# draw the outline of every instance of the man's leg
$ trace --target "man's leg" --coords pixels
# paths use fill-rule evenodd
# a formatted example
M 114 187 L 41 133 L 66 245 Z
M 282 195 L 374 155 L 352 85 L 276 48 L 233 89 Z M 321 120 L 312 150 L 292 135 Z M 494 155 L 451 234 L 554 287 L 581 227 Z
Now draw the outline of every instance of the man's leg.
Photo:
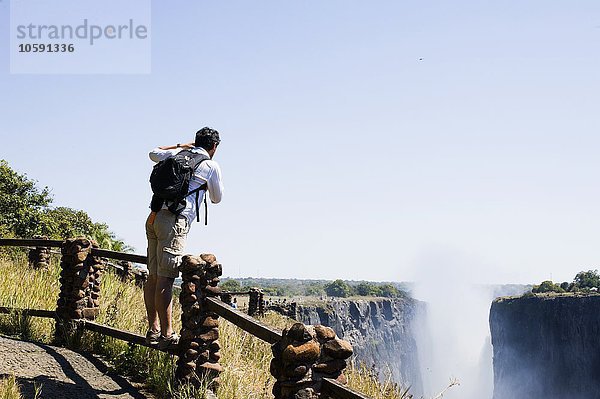
M 157 253 L 160 252 L 158 256 L 158 274 L 155 292 L 155 309 L 157 310 L 160 322 L 162 336 L 168 338 L 173 335 L 172 322 L 172 300 L 173 284 L 175 279 L 179 274 L 178 265 L 183 250 L 188 228 L 187 220 L 183 217 L 174 215 L 167 211 L 163 210 L 158 213 L 154 224 L 158 242 Z
M 157 311 L 155 297 L 156 297 L 157 283 L 157 275 L 149 275 L 147 280 L 144 286 L 144 297 L 148 319 L 149 329 L 153 331 L 161 331 L 159 323 L 159 316 Z
M 155 295 L 157 279 L 158 257 L 158 241 L 154 227 L 154 216 L 152 212 L 146 222 L 146 233 L 148 245 L 147 250 L 147 260 L 149 273 L 148 278 L 144 286 L 144 299 L 148 320 L 149 330 L 156 332 L 160 331 L 160 326 L 158 320 L 158 316 L 155 304 Z
M 160 321 L 160 331 L 164 337 L 169 337 L 173 334 L 172 323 L 172 297 L 174 278 L 158 276 L 155 287 L 155 295 L 154 299 L 155 303 L 155 309 L 157 310 Z

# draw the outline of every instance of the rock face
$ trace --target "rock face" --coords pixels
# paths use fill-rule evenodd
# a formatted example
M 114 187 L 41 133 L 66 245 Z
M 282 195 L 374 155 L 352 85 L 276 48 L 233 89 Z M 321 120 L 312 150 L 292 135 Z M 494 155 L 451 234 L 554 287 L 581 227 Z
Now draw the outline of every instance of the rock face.
M 298 305 L 296 319 L 306 324 L 330 326 L 342 338 L 352 344 L 357 362 L 363 362 L 369 369 L 374 365 L 376 370 L 384 377 L 386 370 L 390 371 L 394 380 L 411 386 L 411 393 L 418 394 L 422 391 L 422 387 L 416 342 L 413 333 L 413 327 L 417 313 L 424 311 L 424 303 L 412 299 L 403 298 L 391 299 L 355 300 L 336 299 L 320 305 L 310 306 Z
M 494 399 L 528 399 L 532 398 L 555 399 L 563 398 L 576 399 L 600 399 L 600 295 L 587 296 L 539 294 L 517 298 L 500 298 L 494 301 L 491 308 L 490 319 L 494 360 Z

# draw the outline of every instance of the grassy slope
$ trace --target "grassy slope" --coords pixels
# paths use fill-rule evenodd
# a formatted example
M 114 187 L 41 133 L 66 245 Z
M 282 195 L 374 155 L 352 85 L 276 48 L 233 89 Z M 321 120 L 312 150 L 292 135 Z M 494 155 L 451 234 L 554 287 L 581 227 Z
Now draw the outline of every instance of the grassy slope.
M 220 331 L 223 356 L 221 362 L 226 369 L 221 378 L 222 384 L 217 396 L 221 399 L 245 398 L 249 399 L 272 398 L 271 389 L 274 380 L 269 373 L 269 364 L 272 357 L 269 345 L 242 331 L 232 324 L 222 320 Z M 183 398 L 190 396 L 184 392 L 172 392 L 174 358 L 150 349 L 127 345 L 123 342 L 97 334 L 85 332 L 80 349 L 106 355 L 118 372 L 143 379 L 159 397 L 171 396 Z M 60 268 L 55 257 L 50 271 L 33 271 L 28 268 L 24 257 L 13 256 L 13 260 L 0 260 L 0 306 L 55 310 L 59 289 L 58 280 Z M 97 322 L 145 335 L 146 319 L 142 291 L 131 283 L 122 283 L 113 273 L 106 273 L 102 282 L 101 309 Z M 0 315 L 0 333 L 48 343 L 52 341 L 54 325 L 53 320 L 21 317 L 17 315 Z M 390 383 L 381 384 L 365 369 L 359 367 L 348 371 L 349 385 L 374 399 L 409 398 L 404 390 Z M 0 398 L 19 398 L 13 379 L 0 380 Z M 264 322 L 279 328 L 289 325 L 292 321 L 275 314 L 265 316 Z M 176 330 L 180 328 L 180 306 L 175 302 L 174 315 Z

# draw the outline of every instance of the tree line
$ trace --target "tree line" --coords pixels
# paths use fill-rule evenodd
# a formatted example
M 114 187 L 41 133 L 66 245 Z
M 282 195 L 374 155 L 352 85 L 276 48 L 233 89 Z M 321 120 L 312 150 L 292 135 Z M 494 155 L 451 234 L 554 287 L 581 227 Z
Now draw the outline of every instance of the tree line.
M 21 174 L 12 169 L 6 160 L 0 160 L 0 237 L 11 238 L 31 238 L 38 235 L 47 237 L 51 239 L 63 239 L 83 236 L 95 240 L 101 248 L 109 249 L 117 251 L 126 251 L 131 249 L 111 231 L 105 223 L 94 222 L 86 212 L 62 206 L 54 206 L 54 200 L 48 187 L 40 188 L 36 181 L 29 179 L 25 174 Z
M 534 285 L 532 289 L 532 293 L 539 293 L 554 292 L 558 293 L 575 292 L 597 292 L 600 288 L 600 275 L 598 269 L 578 272 L 572 282 L 563 282 L 559 284 L 554 283 L 553 281 L 547 280 L 538 285 Z
M 243 291 L 253 286 L 260 287 L 266 295 L 273 296 L 284 296 L 288 297 L 299 296 L 313 296 L 318 297 L 322 296 L 339 297 L 363 296 L 374 297 L 383 297 L 394 298 L 406 296 L 406 293 L 391 283 L 357 282 L 348 282 L 340 279 L 333 281 L 315 280 L 279 279 L 260 279 L 245 278 L 241 279 L 225 279 L 219 286 L 226 291 L 235 292 Z

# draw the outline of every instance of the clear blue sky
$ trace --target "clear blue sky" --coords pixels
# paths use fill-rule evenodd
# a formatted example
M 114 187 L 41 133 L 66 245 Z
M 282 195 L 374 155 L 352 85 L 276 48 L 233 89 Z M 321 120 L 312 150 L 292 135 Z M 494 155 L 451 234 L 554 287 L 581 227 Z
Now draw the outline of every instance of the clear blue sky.
M 223 203 L 210 207 L 210 226 L 194 225 L 188 239 L 188 252 L 213 251 L 221 259 L 226 275 L 237 276 L 410 280 L 432 259 L 443 269 L 445 257 L 464 260 L 470 280 L 481 282 L 534 282 L 551 277 L 565 281 L 582 269 L 600 267 L 600 190 L 597 183 L 600 139 L 600 1 L 332 1 L 154 1 L 152 5 L 152 73 L 147 75 L 9 75 L 9 0 L 0 3 L 0 130 L 2 137 L 0 156 L 16 169 L 52 189 L 57 204 L 86 210 L 94 219 L 105 222 L 140 253 L 145 251 L 144 223 L 150 193 L 148 180 L 151 164 L 146 153 L 153 147 L 191 140 L 196 130 L 206 124 L 221 131 L 223 141 L 215 159 L 221 163 L 226 189 Z

